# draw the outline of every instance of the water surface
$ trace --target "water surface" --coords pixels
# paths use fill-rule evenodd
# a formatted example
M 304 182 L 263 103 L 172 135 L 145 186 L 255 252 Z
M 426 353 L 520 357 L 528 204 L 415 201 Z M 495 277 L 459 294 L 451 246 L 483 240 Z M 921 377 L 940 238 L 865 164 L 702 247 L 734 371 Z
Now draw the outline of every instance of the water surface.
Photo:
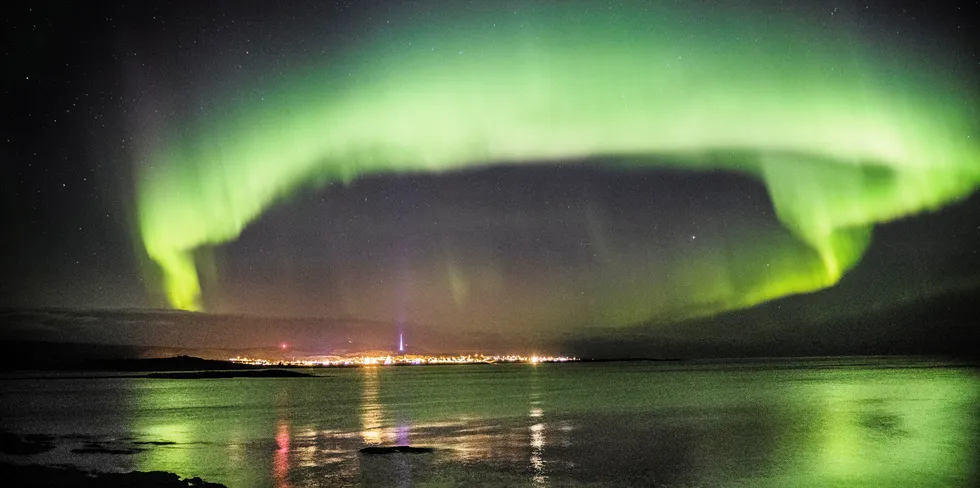
M 837 358 L 788 361 L 539 364 L 315 369 L 312 378 L 165 379 L 161 378 L 3 379 L 0 424 L 5 431 L 60 435 L 55 450 L 31 457 L 2 456 L 7 461 L 73 464 L 105 470 L 164 470 L 234 486 L 562 486 L 964 486 L 978 485 L 980 378 L 974 368 L 912 358 Z M 433 454 L 360 455 L 362 446 L 397 444 L 437 447 Z M 89 443 L 138 451 L 132 454 L 73 454 L 70 450 Z

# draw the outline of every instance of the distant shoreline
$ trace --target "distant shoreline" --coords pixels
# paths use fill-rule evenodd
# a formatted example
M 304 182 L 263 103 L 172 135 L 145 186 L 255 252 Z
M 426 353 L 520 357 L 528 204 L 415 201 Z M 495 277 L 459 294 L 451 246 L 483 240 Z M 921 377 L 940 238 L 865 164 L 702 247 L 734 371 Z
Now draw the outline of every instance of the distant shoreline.
M 488 361 L 412 363 L 370 364 L 294 364 L 283 362 L 271 362 L 261 365 L 246 364 L 232 361 L 205 359 L 187 356 L 145 359 L 123 359 L 87 363 L 83 366 L 54 369 L 8 369 L 0 372 L 0 379 L 9 380 L 52 379 L 113 379 L 118 378 L 179 379 L 270 378 L 320 377 L 295 370 L 344 369 L 372 367 L 383 368 L 391 367 L 472 366 L 570 364 L 646 363 L 695 367 L 729 367 L 737 369 L 761 367 L 772 369 L 870 366 L 881 368 L 912 367 L 980 367 L 980 362 L 973 358 L 938 356 L 911 356 L 907 355 L 889 356 L 875 355 L 868 356 L 753 357 L 743 358 L 577 358 L 573 361 L 559 362 Z M 896 364 L 882 364 L 891 361 Z
M 319 377 L 314 375 L 295 371 L 263 368 L 250 370 L 229 370 L 174 371 L 162 372 L 146 372 L 142 374 L 97 374 L 101 371 L 91 371 L 92 374 L 84 375 L 46 375 L 4 376 L 0 375 L 0 379 L 9 380 L 33 380 L 37 379 L 56 380 L 103 379 L 217 379 L 240 378 L 300 378 Z
M 292 371 L 276 369 L 264 369 L 260 370 L 214 371 L 165 372 L 147 374 L 142 377 L 154 379 L 212 379 L 235 378 L 284 378 L 307 377 L 313 377 L 313 375 L 296 371 Z

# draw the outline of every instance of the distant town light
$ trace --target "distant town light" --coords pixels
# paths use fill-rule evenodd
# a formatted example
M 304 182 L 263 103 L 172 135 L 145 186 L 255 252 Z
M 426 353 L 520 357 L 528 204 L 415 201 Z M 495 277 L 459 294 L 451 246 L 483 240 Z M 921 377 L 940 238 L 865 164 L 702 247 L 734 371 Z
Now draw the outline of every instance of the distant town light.
M 408 365 L 466 364 L 527 363 L 531 364 L 573 362 L 580 358 L 565 356 L 525 356 L 516 354 L 502 355 L 491 355 L 477 354 L 444 356 L 401 354 L 396 356 L 392 355 L 361 355 L 341 357 L 337 356 L 322 356 L 313 358 L 286 360 L 273 360 L 237 356 L 228 360 L 235 363 L 262 366 L 279 365 L 313 367 L 348 367 L 353 366 Z

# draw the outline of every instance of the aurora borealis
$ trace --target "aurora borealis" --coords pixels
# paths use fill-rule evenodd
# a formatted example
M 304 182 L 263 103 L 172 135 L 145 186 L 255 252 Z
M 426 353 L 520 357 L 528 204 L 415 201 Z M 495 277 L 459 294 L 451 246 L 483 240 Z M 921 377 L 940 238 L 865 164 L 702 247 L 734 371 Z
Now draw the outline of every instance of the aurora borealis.
M 693 24 L 683 13 L 666 8 L 619 7 L 598 12 L 587 4 L 543 4 L 515 17 L 494 9 L 476 12 L 406 12 L 421 19 L 345 47 L 343 54 L 252 87 L 244 98 L 221 106 L 220 113 L 199 118 L 182 128 L 174 127 L 146 155 L 137 190 L 140 236 L 148 254 L 161 268 L 167 298 L 177 308 L 199 309 L 201 288 L 193 252 L 203 246 L 218 246 L 237 238 L 243 229 L 286 196 L 325 184 L 347 183 L 367 175 L 457 171 L 500 164 L 515 165 L 616 157 L 612 170 L 657 164 L 700 171 L 736 171 L 763 181 L 780 222 L 806 250 L 771 249 L 773 259 L 784 263 L 772 274 L 719 283 L 724 272 L 707 272 L 702 286 L 681 305 L 689 315 L 705 315 L 831 286 L 860 259 L 876 224 L 938 208 L 969 195 L 980 183 L 976 94 L 967 81 L 935 70 L 926 59 L 863 42 L 859 32 L 819 29 L 781 13 L 755 19 L 742 12 L 706 12 Z
M 0 471 L 34 485 L 142 480 L 213 486 L 978 486 L 980 329 L 980 81 L 977 2 L 958 0 L 170 0 L 142 2 L 15 1 L 4 11 L 3 147 L 0 151 Z
M 248 2 L 233 7 L 191 4 L 25 7 L 11 22 L 7 85 L 10 165 L 0 167 L 7 232 L 0 255 L 0 308 L 70 310 L 69 318 L 104 309 L 144 310 L 159 329 L 65 329 L 60 318 L 24 327 L 41 335 L 62 331 L 80 341 L 193 343 L 250 340 L 252 345 L 339 341 L 328 329 L 356 342 L 357 329 L 381 340 L 394 328 L 411 344 L 570 344 L 609 352 L 673 341 L 699 353 L 707 342 L 754 346 L 781 341 L 796 353 L 836 351 L 816 344 L 831 336 L 844 351 L 874 350 L 877 326 L 841 325 L 871 323 L 980 290 L 980 142 L 977 49 L 968 33 L 974 23 L 957 2 L 936 6 L 764 0 L 671 2 L 505 1 L 484 5 L 456 1 Z M 890 318 L 885 337 L 932 344 L 927 320 L 914 333 Z M 100 311 L 91 322 L 117 326 L 140 318 L 108 319 Z M 208 326 L 182 309 L 225 317 Z M 262 327 L 260 317 L 306 324 Z

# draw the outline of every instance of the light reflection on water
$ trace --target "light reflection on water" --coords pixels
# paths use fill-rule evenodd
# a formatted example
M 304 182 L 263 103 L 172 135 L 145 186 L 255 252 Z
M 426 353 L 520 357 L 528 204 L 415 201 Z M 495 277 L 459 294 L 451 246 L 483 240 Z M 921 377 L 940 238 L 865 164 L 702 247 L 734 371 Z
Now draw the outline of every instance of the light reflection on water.
M 58 449 L 32 458 L 45 463 L 66 462 L 112 470 L 164 470 L 238 486 L 798 486 L 976 486 L 979 428 L 975 413 L 980 400 L 980 381 L 974 369 L 878 360 L 856 364 L 837 362 L 719 365 L 619 363 L 611 364 L 463 366 L 315 370 L 322 377 L 289 379 L 165 380 L 125 379 L 48 380 L 1 380 L 4 392 L 0 418 L 3 429 L 20 433 L 76 434 L 60 440 Z M 75 455 L 69 450 L 84 441 L 146 449 L 133 455 Z M 408 445 L 436 447 L 435 453 L 370 456 L 357 451 L 366 445 Z M 136 444 L 140 442 L 173 442 L 165 445 Z
M 290 488 L 289 471 L 290 461 L 289 457 L 290 449 L 290 437 L 288 420 L 282 419 L 279 423 L 276 438 L 277 448 L 274 455 L 273 468 L 273 478 L 275 482 L 275 486 L 279 488 Z
M 530 408 L 529 417 L 533 423 L 530 427 L 530 462 L 533 472 L 532 481 L 536 484 L 540 485 L 545 483 L 547 479 L 545 472 L 544 450 L 545 446 L 545 424 L 543 418 L 544 414 L 538 377 L 540 373 L 536 363 L 532 365 L 530 384 Z
M 361 435 L 366 445 L 378 445 L 385 441 L 385 433 L 382 429 L 383 414 L 382 405 L 379 400 L 379 370 L 377 366 L 369 366 L 361 369 L 363 382 L 362 391 L 361 416 Z

